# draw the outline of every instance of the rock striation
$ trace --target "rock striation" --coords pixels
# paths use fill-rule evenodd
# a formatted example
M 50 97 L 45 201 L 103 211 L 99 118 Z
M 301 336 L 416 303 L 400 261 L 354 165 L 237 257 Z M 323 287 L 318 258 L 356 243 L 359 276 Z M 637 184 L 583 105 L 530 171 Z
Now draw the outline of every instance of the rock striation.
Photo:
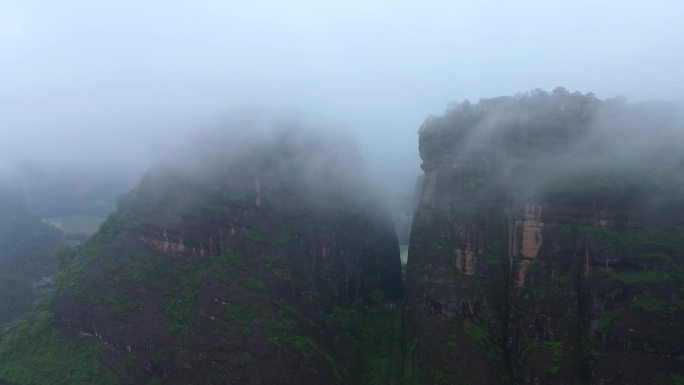
M 119 207 L 91 240 L 78 250 L 57 277 L 55 292 L 46 309 L 7 338 L 4 350 L 0 348 L 0 378 L 12 383 L 63 384 L 81 383 L 104 384 L 360 384 L 366 372 L 345 327 L 361 316 L 364 304 L 384 308 L 399 300 L 403 294 L 398 244 L 389 215 L 356 181 L 345 180 L 339 168 L 349 166 L 343 160 L 349 154 L 333 154 L 329 148 L 306 146 L 301 133 L 289 134 L 247 146 L 224 161 L 198 162 L 197 167 L 161 169 L 149 173 L 136 188 L 119 201 Z M 34 362 L 49 362 L 43 373 L 23 372 Z M 78 362 L 64 362 L 54 351 L 75 356 Z M 315 186 L 311 181 L 325 181 L 325 187 Z M 326 161 L 335 155 L 333 164 Z
M 632 142 L 629 150 L 609 138 L 614 134 L 626 141 L 645 130 L 657 137 L 669 137 L 672 126 L 655 121 L 644 107 L 558 89 L 551 93 L 536 91 L 526 94 L 455 105 L 444 116 L 429 118 L 420 130 L 420 150 L 425 176 L 422 198 L 413 223 L 407 270 L 407 294 L 408 350 L 419 382 L 437 384 L 627 384 L 680 383 L 684 377 L 684 275 L 684 222 L 680 176 L 681 154 L 665 141 Z M 625 115 L 636 119 L 625 126 Z M 662 171 L 664 158 L 670 163 Z

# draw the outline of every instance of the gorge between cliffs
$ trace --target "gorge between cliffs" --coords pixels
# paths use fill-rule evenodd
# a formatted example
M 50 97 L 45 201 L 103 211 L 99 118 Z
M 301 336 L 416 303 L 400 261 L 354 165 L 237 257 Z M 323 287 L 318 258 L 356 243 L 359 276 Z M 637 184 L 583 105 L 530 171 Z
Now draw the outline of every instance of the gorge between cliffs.
M 684 384 L 684 146 L 681 111 L 666 103 L 632 103 L 559 89 L 452 104 L 442 116 L 429 117 L 420 128 L 418 144 L 423 174 L 411 205 L 412 220 L 407 263 L 402 264 L 397 234 L 387 202 L 370 187 L 352 145 L 317 133 L 288 127 L 265 135 L 212 136 L 191 152 L 150 170 L 133 190 L 119 197 L 116 210 L 90 239 L 61 253 L 52 287 L 41 296 L 38 305 L 0 331 L 0 385 L 118 384 L 177 385 L 280 384 L 401 385 L 590 384 Z

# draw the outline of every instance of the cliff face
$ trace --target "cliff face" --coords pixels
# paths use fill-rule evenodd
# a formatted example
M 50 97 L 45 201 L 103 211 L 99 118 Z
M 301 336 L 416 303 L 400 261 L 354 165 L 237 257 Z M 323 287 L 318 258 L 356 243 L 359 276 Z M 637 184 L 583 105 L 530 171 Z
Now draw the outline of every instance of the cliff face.
M 652 109 L 560 90 L 455 105 L 442 117 L 430 118 L 420 130 L 420 151 L 425 173 L 422 194 L 412 227 L 404 297 L 397 240 L 388 214 L 366 190 L 340 148 L 289 134 L 271 141 L 232 146 L 200 162 L 151 172 L 133 191 L 119 201 L 119 207 L 92 239 L 69 256 L 63 255 L 53 294 L 42 310 L 8 330 L 0 344 L 0 383 L 19 384 L 440 384 L 681 384 L 684 378 L 684 155 L 678 121 L 661 108 Z
M 595 121 L 611 106 L 592 97 L 559 91 L 481 101 L 477 106 L 459 105 L 442 117 L 428 120 L 421 130 L 420 147 L 425 177 L 423 196 L 414 221 L 407 272 L 409 347 L 418 379 L 426 383 L 515 384 L 628 384 L 677 383 L 682 380 L 684 352 L 684 275 L 684 232 L 681 199 L 670 195 L 681 188 L 675 173 L 661 172 L 646 150 L 635 159 L 624 160 L 622 151 L 592 133 L 600 130 Z M 661 156 L 671 162 L 669 150 L 663 149 Z M 617 159 L 622 169 L 605 165 Z
M 312 148 L 282 148 L 289 145 L 278 141 L 203 173 L 164 171 L 149 174 L 137 188 L 120 201 L 119 209 L 75 256 L 57 279 L 55 296 L 32 324 L 5 341 L 28 339 L 27 348 L 0 349 L 6 363 L 0 366 L 0 377 L 15 383 L 70 383 L 76 376 L 88 383 L 149 384 L 362 384 L 368 371 L 356 350 L 352 330 L 360 319 L 378 320 L 364 311 L 364 303 L 382 311 L 403 294 L 398 245 L 389 217 L 372 198 L 348 199 L 346 195 L 347 181 L 336 175 L 335 165 L 319 165 L 326 175 L 317 175 L 301 168 L 302 164 L 321 160 L 315 155 L 305 155 Z M 71 341 L 67 351 L 92 367 L 63 363 L 67 368 L 49 367 L 44 375 L 19 373 L 25 364 L 47 359 L 51 351 L 40 348 L 25 355 L 22 351 L 53 334 Z M 327 183 L 319 188 L 309 183 L 313 180 Z M 284 152 L 297 155 L 296 162 Z

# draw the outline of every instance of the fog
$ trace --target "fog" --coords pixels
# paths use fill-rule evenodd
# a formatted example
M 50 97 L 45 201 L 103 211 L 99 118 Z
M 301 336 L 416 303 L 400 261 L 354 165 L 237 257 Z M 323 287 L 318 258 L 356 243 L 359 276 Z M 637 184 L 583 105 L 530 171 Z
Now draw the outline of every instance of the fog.
M 681 105 L 659 101 L 631 102 L 619 97 L 602 100 L 590 93 L 570 92 L 560 86 L 551 92 L 536 90 L 511 96 L 483 99 L 475 104 L 468 102 L 453 104 L 443 116 L 429 118 L 421 128 L 421 154 L 429 170 L 437 163 L 452 165 L 465 185 L 481 186 L 483 176 L 488 175 L 489 181 L 507 191 L 514 191 L 524 202 L 547 190 L 569 193 L 580 190 L 620 195 L 628 192 L 624 189 L 641 190 L 660 199 L 676 197 L 681 194 L 683 185 L 680 170 L 684 162 L 684 116 Z
M 248 190 L 250 195 L 254 195 L 255 179 L 260 179 L 260 190 L 275 189 L 304 196 L 318 196 L 328 200 L 333 196 L 337 199 L 349 199 L 354 200 L 355 196 L 371 193 L 368 189 L 367 171 L 357 144 L 348 131 L 338 130 L 333 126 L 283 114 L 270 114 L 263 111 L 225 116 L 217 123 L 194 129 L 192 137 L 176 143 L 168 142 L 160 157 L 154 161 L 146 176 L 153 177 L 158 174 L 175 176 L 192 179 L 203 185 L 222 185 L 227 190 Z
M 419 171 L 417 129 L 429 114 L 441 114 L 449 102 L 511 94 L 536 88 L 551 89 L 559 85 L 604 97 L 622 95 L 635 101 L 656 98 L 684 100 L 684 32 L 680 26 L 684 16 L 684 3 L 673 1 L 516 1 L 413 1 L 336 2 L 214 1 L 1 1 L 0 9 L 0 175 L 30 169 L 60 175 L 70 171 L 93 175 L 126 174 L 134 180 L 160 156 L 166 156 L 201 127 L 220 125 L 229 116 L 265 111 L 317 122 L 317 126 L 347 132 L 358 141 L 373 181 L 387 190 L 411 194 Z

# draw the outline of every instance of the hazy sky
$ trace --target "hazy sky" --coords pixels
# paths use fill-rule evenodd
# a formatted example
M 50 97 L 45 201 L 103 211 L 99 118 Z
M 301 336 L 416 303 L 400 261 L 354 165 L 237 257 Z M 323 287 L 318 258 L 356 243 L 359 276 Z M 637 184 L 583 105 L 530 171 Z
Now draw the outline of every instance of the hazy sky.
M 634 100 L 653 98 L 684 100 L 684 1 L 525 0 L 505 1 L 178 1 L 167 0 L 67 1 L 0 0 L 0 161 L 5 169 L 10 159 L 52 165 L 78 162 L 91 167 L 141 167 L 168 137 L 239 109 L 264 107 L 312 117 L 355 133 L 374 173 L 381 169 L 387 178 L 409 184 L 418 173 L 417 129 L 428 114 L 441 114 L 450 101 L 510 94 L 535 88 L 553 89 L 557 85 L 606 97 L 622 94 Z

